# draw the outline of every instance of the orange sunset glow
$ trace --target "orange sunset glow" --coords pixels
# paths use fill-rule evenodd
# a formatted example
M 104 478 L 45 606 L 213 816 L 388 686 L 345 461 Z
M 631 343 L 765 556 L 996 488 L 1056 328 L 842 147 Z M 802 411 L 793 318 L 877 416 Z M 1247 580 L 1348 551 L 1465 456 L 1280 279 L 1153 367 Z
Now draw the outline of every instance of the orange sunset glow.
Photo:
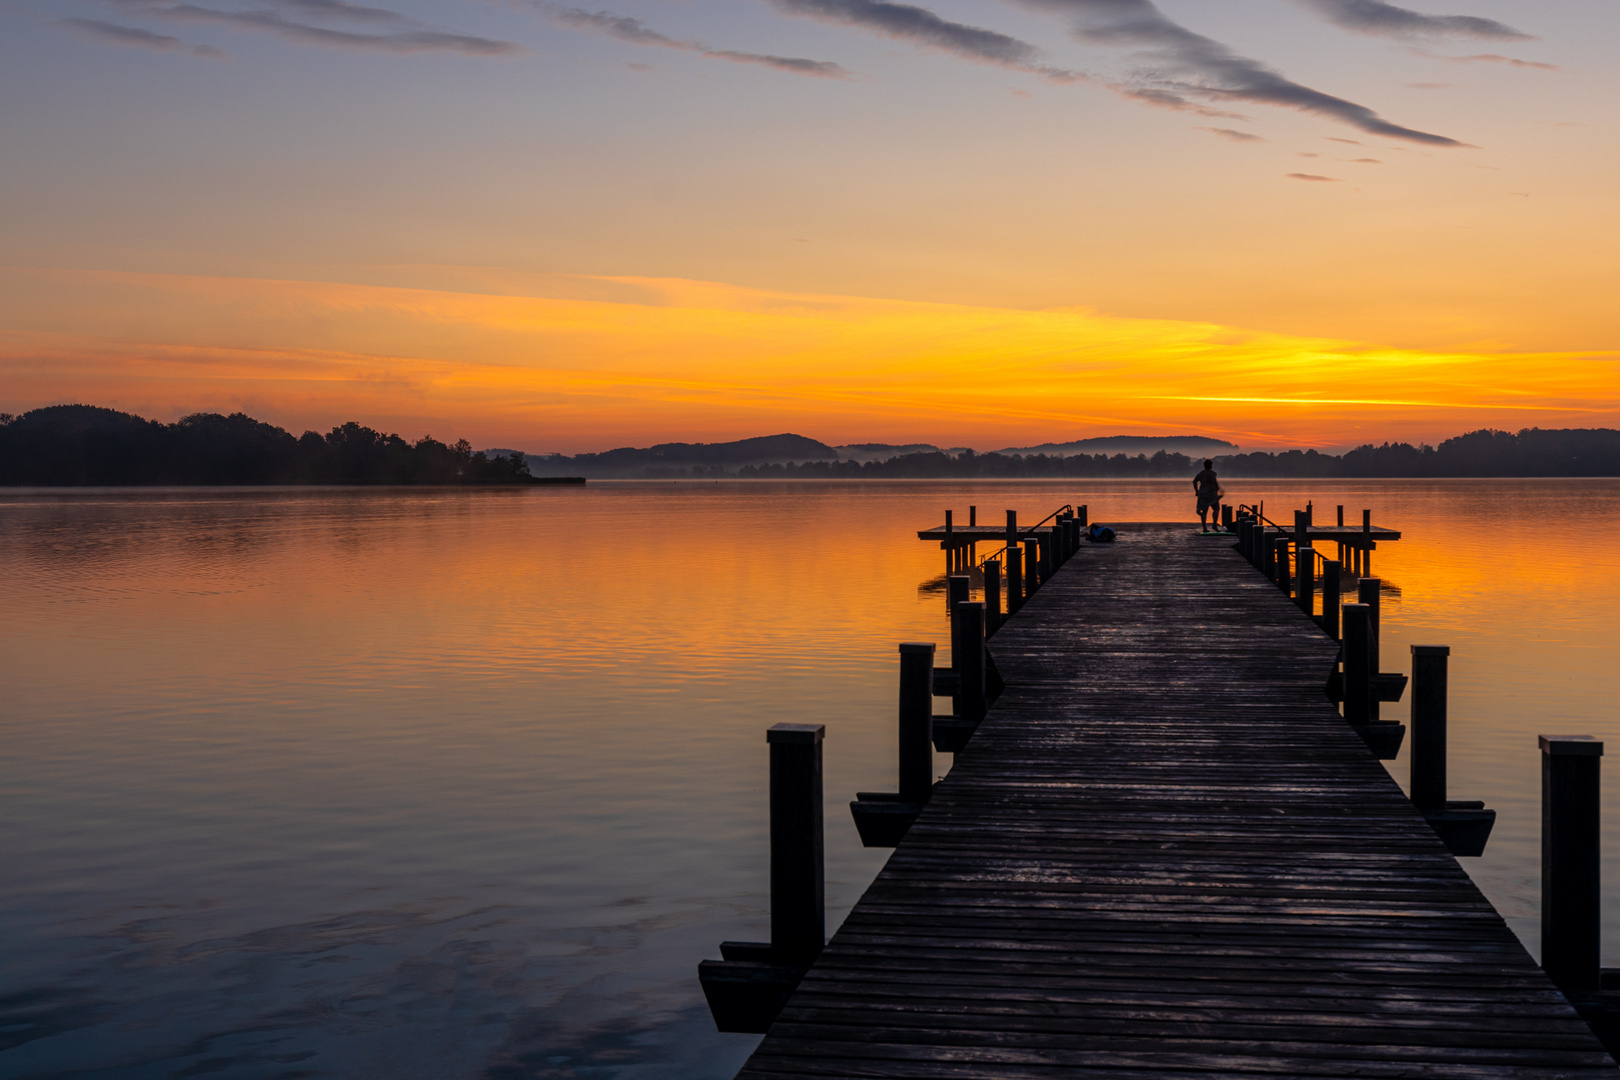
M 1575 0 L 1553 11 L 1497 0 L 1460 14 L 1344 0 L 1269 0 L 1237 6 L 1083 0 L 918 6 L 871 0 L 744 0 L 593 8 L 419 0 L 388 8 L 306 0 L 201 5 L 73 0 L 51 19 L 7 10 L 0 104 L 8 150 L 0 181 L 0 412 L 80 401 L 170 420 L 197 410 L 244 411 L 296 431 L 356 420 L 381 428 L 566 454 L 667 440 L 712 441 L 792 430 L 827 442 L 918 441 L 983 449 L 1112 434 L 1212 434 L 1255 448 L 1440 440 L 1466 430 L 1613 426 L 1620 421 L 1620 217 L 1613 211 L 1620 85 L 1606 46 L 1620 30 L 1613 4 Z

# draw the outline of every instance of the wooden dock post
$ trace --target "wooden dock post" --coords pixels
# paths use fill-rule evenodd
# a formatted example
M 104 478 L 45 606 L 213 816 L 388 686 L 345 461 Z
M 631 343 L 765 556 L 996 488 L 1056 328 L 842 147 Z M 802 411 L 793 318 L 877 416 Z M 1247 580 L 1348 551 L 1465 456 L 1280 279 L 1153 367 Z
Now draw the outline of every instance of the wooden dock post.
M 965 601 L 954 605 L 952 626 L 952 667 L 958 673 L 959 689 L 956 699 L 955 716 L 975 722 L 981 720 L 987 711 L 986 672 L 984 641 L 984 604 Z
M 1309 616 L 1314 616 L 1315 588 L 1315 552 L 1311 545 L 1305 544 L 1296 548 L 1296 604 Z
M 1031 536 L 1024 545 L 1025 559 L 1024 587 L 1026 600 L 1036 592 L 1042 583 L 1039 577 L 1039 543 L 1036 537 Z
M 857 830 L 865 847 L 893 847 L 902 839 L 932 794 L 934 737 L 933 714 L 935 644 L 911 642 L 899 644 L 900 662 L 898 725 L 899 792 L 893 793 L 858 792 L 850 807 Z
M 1369 609 L 1370 638 L 1369 643 L 1369 665 L 1370 677 L 1375 681 L 1381 672 L 1381 656 L 1379 644 L 1381 628 L 1381 583 L 1378 579 L 1363 577 L 1358 584 L 1358 602 Z M 1369 705 L 1369 720 L 1374 721 L 1379 719 L 1379 696 L 1374 692 Z
M 699 966 L 699 980 L 718 1030 L 724 1032 L 765 1033 L 825 944 L 824 842 L 822 763 L 823 725 L 780 723 L 768 729 L 771 886 L 770 942 L 723 942 L 719 945 L 723 960 L 703 960 Z
M 1343 605 L 1343 714 L 1346 721 L 1354 725 L 1363 725 L 1370 722 L 1372 658 L 1371 653 L 1371 614 L 1367 605 L 1359 603 Z
M 1273 580 L 1285 594 L 1291 594 L 1291 574 L 1289 560 L 1289 550 L 1292 540 L 1287 535 L 1280 535 L 1272 538 L 1274 552 L 1273 567 L 1274 574 Z
M 1377 669 L 1377 650 L 1372 611 L 1366 603 L 1353 603 L 1342 607 L 1342 641 L 1343 673 L 1338 683 L 1344 708 L 1343 716 L 1361 736 L 1371 751 L 1382 761 L 1396 758 L 1405 735 L 1406 724 L 1378 720 L 1377 703 L 1380 699 L 1398 700 L 1406 682 L 1406 676 L 1380 676 Z
M 986 614 L 986 637 L 993 635 L 1000 627 L 1002 620 L 1001 593 L 1001 561 L 992 558 L 985 561 L 981 566 Z
M 1323 608 L 1320 625 L 1331 639 L 1340 640 L 1340 606 L 1342 602 L 1342 563 L 1337 560 L 1324 560 L 1322 589 L 1323 599 Z
M 1449 800 L 1447 790 L 1447 686 L 1448 646 L 1411 645 L 1413 698 L 1411 704 L 1412 749 L 1410 768 L 1410 797 L 1453 856 L 1476 857 L 1483 854 L 1497 815 L 1479 802 Z
M 1342 529 L 1344 525 L 1344 506 L 1341 504 L 1337 506 L 1337 527 Z
M 945 537 L 943 543 L 946 554 L 946 574 L 951 575 L 957 568 L 953 529 L 953 511 L 948 508 L 945 512 Z
M 1371 576 L 1370 559 L 1371 552 L 1374 548 L 1374 543 L 1371 536 L 1371 509 L 1363 509 L 1363 534 L 1361 560 L 1360 575 L 1364 577 Z
M 1422 646 L 1410 645 L 1413 662 L 1413 696 L 1411 704 L 1412 743 L 1410 769 L 1410 799 L 1416 807 L 1424 812 L 1444 810 L 1447 799 L 1447 748 L 1446 743 L 1448 658 L 1450 650 L 1448 646 Z
M 1022 580 L 1023 555 L 1020 546 L 1015 543 L 1007 546 L 1005 553 L 1006 597 L 1007 612 L 1009 616 L 1019 610 L 1022 606 L 1024 595 Z
M 900 643 L 900 676 L 898 726 L 899 776 L 899 797 L 902 802 L 925 803 L 933 785 L 932 734 L 933 687 L 932 682 L 935 659 L 935 644 L 931 643 Z
M 1019 541 L 1017 526 L 1017 511 L 1009 508 L 1006 512 L 1006 546 L 1010 549 L 1018 545 Z
M 1543 970 L 1566 995 L 1585 996 L 1598 991 L 1600 971 L 1600 839 L 1599 788 L 1602 742 L 1589 736 L 1541 736 L 1538 741 L 1543 755 L 1541 962 Z
M 1232 532 L 1235 526 L 1234 509 L 1230 504 L 1222 504 L 1220 508 L 1221 512 L 1221 524 L 1223 531 Z
M 825 943 L 824 851 L 822 748 L 825 725 L 776 724 L 766 732 L 770 750 L 771 907 L 771 947 L 777 962 L 809 965 L 820 953 Z
M 1077 507 L 1077 514 L 1078 522 L 1082 530 L 1088 527 L 1088 508 L 1086 504 L 1082 504 Z

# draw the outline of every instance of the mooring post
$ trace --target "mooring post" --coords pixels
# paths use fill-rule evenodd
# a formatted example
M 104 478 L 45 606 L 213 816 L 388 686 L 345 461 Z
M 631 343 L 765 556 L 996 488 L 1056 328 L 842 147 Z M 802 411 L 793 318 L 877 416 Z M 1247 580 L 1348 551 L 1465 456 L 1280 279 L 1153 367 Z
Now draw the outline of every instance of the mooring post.
M 1372 668 L 1371 663 L 1371 624 L 1369 608 L 1364 603 L 1345 604 L 1342 610 L 1343 626 L 1343 713 L 1345 720 L 1353 724 L 1368 724 L 1373 718 L 1370 713 Z
M 1043 537 L 1041 545 L 1042 559 L 1042 569 L 1041 574 L 1043 582 L 1050 579 L 1055 572 L 1057 565 L 1056 549 L 1057 531 L 1055 525 L 1052 530 Z
M 1084 530 L 1088 525 L 1088 507 L 1084 504 L 1077 507 L 1077 514 L 1080 527 Z
M 1235 524 L 1234 509 L 1230 504 L 1221 504 L 1221 522 L 1223 531 L 1232 532 Z
M 1274 552 L 1274 581 L 1285 594 L 1291 593 L 1291 576 L 1289 558 L 1289 548 L 1292 541 L 1287 535 L 1281 535 L 1273 538 Z
M 1017 511 L 1009 508 L 1006 512 L 1006 546 L 1010 549 L 1018 545 L 1019 541 L 1017 526 Z
M 1342 529 L 1344 525 L 1344 506 L 1341 504 L 1337 506 L 1337 526 Z
M 1362 563 L 1360 572 L 1362 576 L 1371 576 L 1370 558 L 1373 547 L 1371 531 L 1371 509 L 1363 509 Z
M 1324 560 L 1323 569 L 1323 608 L 1321 623 L 1323 629 L 1333 640 L 1340 640 L 1340 607 L 1342 600 L 1342 563 L 1337 560 Z
M 933 781 L 932 699 L 935 652 L 934 643 L 900 643 L 899 732 L 899 800 L 908 803 L 924 803 L 931 793 Z
M 1358 601 L 1369 609 L 1369 672 L 1371 678 L 1376 678 L 1381 672 L 1380 636 L 1381 632 L 1381 582 L 1377 578 L 1363 577 L 1358 582 Z M 1378 720 L 1380 715 L 1379 699 L 1376 694 L 1369 699 L 1369 720 Z
M 1447 801 L 1447 731 L 1447 685 L 1449 646 L 1410 645 L 1412 668 L 1410 798 L 1419 811 L 1444 812 Z
M 1024 582 L 1026 599 L 1033 595 L 1042 583 L 1039 578 L 1039 543 L 1036 537 L 1031 536 L 1024 545 L 1025 557 L 1025 578 Z
M 1296 603 L 1309 616 L 1314 615 L 1315 585 L 1315 557 L 1314 548 L 1307 543 L 1296 548 Z
M 970 520 L 969 522 L 970 526 L 976 526 L 976 505 L 970 505 L 969 509 L 970 513 Z
M 949 508 L 945 513 L 945 527 L 944 546 L 946 553 L 946 570 L 947 576 L 956 571 L 953 526 L 953 511 Z
M 1005 554 L 1006 594 L 1007 612 L 1009 616 L 1021 608 L 1024 596 L 1022 580 L 1022 569 L 1023 557 L 1019 544 L 1012 543 L 1007 546 Z
M 962 602 L 955 606 L 952 630 L 952 666 L 958 672 L 960 688 L 955 716 L 975 721 L 982 719 L 987 710 L 986 695 L 986 670 L 984 646 L 984 605 L 980 602 Z
M 994 634 L 1000 627 L 1002 620 L 1001 595 L 1001 562 L 996 559 L 987 559 L 982 565 L 986 616 L 986 637 Z
M 1598 990 L 1600 978 L 1600 868 L 1599 767 L 1604 743 L 1589 736 L 1543 736 L 1538 737 L 1542 754 L 1542 968 L 1565 995 L 1588 995 Z
M 825 944 L 824 846 L 822 763 L 823 725 L 781 723 L 769 728 L 766 739 L 770 747 L 771 908 L 771 945 L 775 962 L 786 964 L 811 964 Z
M 1304 511 L 1294 511 L 1294 531 L 1296 548 L 1305 545 L 1309 542 L 1308 537 L 1308 513 Z
M 1269 531 L 1262 520 L 1257 526 L 1257 540 L 1258 544 L 1257 559 L 1257 564 L 1263 575 L 1269 579 L 1274 578 L 1274 570 L 1275 548 Z

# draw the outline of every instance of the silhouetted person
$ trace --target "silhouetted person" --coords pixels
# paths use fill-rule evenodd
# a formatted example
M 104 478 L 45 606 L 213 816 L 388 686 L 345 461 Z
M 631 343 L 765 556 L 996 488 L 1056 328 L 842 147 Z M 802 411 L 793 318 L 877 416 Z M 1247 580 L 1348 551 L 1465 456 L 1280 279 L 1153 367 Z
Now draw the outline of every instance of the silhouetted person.
M 1216 514 L 1215 524 L 1219 529 L 1220 523 L 1218 508 L 1221 496 L 1218 478 L 1213 468 L 1212 459 L 1205 459 L 1203 463 L 1204 467 L 1192 480 L 1197 497 L 1197 508 L 1200 516 L 1201 528 L 1207 532 L 1208 524 L 1205 517 L 1213 510 Z

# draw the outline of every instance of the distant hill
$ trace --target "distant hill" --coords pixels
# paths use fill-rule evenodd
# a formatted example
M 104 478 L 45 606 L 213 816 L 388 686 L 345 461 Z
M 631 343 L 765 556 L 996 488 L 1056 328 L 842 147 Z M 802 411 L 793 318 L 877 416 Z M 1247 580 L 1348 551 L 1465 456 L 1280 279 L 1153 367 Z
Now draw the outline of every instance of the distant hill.
M 1004 455 L 1024 455 L 1071 456 L 1075 454 L 1106 455 L 1124 454 L 1132 456 L 1141 454 L 1152 455 L 1159 452 L 1184 454 L 1193 457 L 1233 453 L 1239 449 L 1237 444 L 1211 437 L 1193 436 L 1109 436 L 1083 439 L 1064 443 L 1050 443 L 1028 447 L 1003 449 L 995 452 Z
M 586 453 L 570 457 L 562 455 L 528 455 L 527 462 L 536 476 L 564 475 L 618 478 L 731 475 L 741 466 L 840 460 L 834 448 L 804 436 L 786 433 L 719 443 L 665 443 L 646 448 L 620 448 L 599 453 Z

